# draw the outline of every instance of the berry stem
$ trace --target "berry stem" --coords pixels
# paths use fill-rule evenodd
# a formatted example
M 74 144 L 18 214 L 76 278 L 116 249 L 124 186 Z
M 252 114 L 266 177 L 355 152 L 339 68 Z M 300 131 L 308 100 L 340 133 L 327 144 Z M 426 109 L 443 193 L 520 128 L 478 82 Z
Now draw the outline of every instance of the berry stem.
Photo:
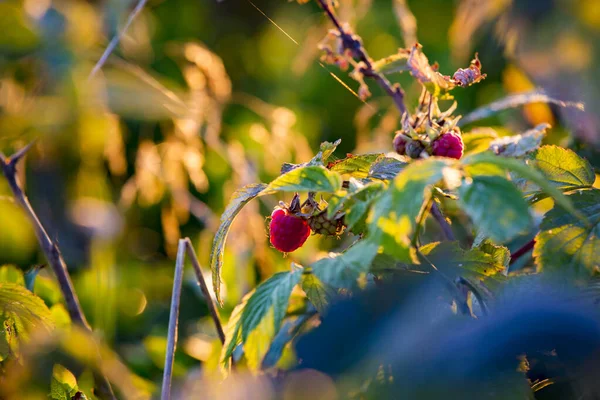
M 533 238 L 520 248 L 514 252 L 511 256 L 511 257 L 509 265 L 511 265 L 515 263 L 520 257 L 526 254 L 534 248 L 535 242 L 535 238 Z
M 437 203 L 433 201 L 431 208 L 431 212 L 433 216 L 439 224 L 446 239 L 450 241 L 456 241 L 454 234 L 450 225 L 441 211 Z

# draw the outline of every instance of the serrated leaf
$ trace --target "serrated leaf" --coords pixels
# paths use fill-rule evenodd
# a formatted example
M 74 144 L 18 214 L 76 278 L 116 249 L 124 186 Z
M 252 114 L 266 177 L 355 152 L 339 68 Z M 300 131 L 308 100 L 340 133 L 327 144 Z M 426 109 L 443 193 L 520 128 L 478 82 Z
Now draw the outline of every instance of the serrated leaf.
M 459 203 L 467 215 L 472 219 L 477 230 L 487 236 L 498 242 L 506 242 L 531 227 L 532 219 L 529 211 L 529 207 L 522 194 L 510 181 L 498 176 L 476 176 L 469 180 L 465 180 L 458 190 L 459 196 Z
M 478 248 L 467 250 L 462 249 L 457 242 L 443 242 L 429 244 L 421 248 L 421 252 L 427 256 L 429 260 L 441 271 L 452 278 L 460 276 L 471 279 L 483 281 L 490 277 L 502 280 L 501 273 L 505 270 L 506 266 L 503 262 L 499 262 L 501 259 Z
M 301 287 L 311 304 L 316 308 L 319 313 L 323 313 L 327 306 L 336 295 L 336 290 L 320 281 L 313 273 L 302 275 L 302 280 Z
M 541 147 L 536 153 L 532 163 L 546 178 L 549 182 L 562 192 L 592 187 L 596 177 L 593 169 L 587 160 L 580 157 L 571 150 L 551 145 Z
M 330 171 L 322 166 L 307 166 L 294 169 L 291 171 L 278 177 L 267 186 L 264 191 L 265 194 L 279 192 L 316 192 L 333 193 L 341 189 L 342 179 L 338 173 Z
M 462 137 L 464 145 L 464 151 L 465 155 L 479 153 L 485 151 L 489 149 L 490 145 L 494 140 L 498 138 L 498 134 L 494 129 L 490 128 L 476 128 L 467 133 L 463 133 Z
M 541 91 L 537 90 L 536 91 L 514 94 L 493 102 L 483 107 L 477 109 L 466 115 L 459 121 L 458 125 L 461 126 L 486 118 L 493 116 L 499 112 L 507 109 L 514 108 L 524 105 L 534 103 L 545 103 L 554 104 L 563 107 L 573 107 L 583 111 L 584 107 L 582 103 L 570 102 L 566 102 L 552 98 Z
M 17 352 L 20 343 L 27 342 L 32 334 L 39 330 L 50 332 L 54 327 L 51 312 L 42 300 L 22 286 L 12 283 L 0 283 L 0 322 L 4 328 L 1 336 L 0 334 L 0 358 L 5 359 L 9 354 Z
M 325 166 L 325 164 L 331 156 L 337 147 L 341 143 L 341 139 L 339 139 L 333 143 L 329 142 L 325 142 L 321 143 L 320 147 L 320 151 L 308 162 L 300 164 L 284 163 L 281 168 L 281 174 L 285 174 L 295 169 L 308 166 Z
M 412 236 L 416 228 L 417 219 L 432 196 L 432 187 L 444 178 L 444 169 L 452 171 L 455 164 L 454 160 L 433 157 L 428 159 L 413 162 L 398 175 L 388 189 L 378 199 L 373 205 L 368 220 L 369 237 L 384 247 L 385 251 L 400 260 L 407 262 L 417 262 L 416 255 L 411 245 Z
M 481 164 L 489 164 L 497 166 L 515 173 L 525 179 L 539 186 L 541 190 L 553 198 L 555 202 L 577 217 L 584 220 L 586 218 L 574 208 L 569 199 L 559 190 L 553 185 L 538 171 L 530 166 L 519 160 L 505 157 L 499 157 L 489 152 L 484 152 L 463 158 L 462 164 L 466 166 L 475 166 Z M 477 169 L 473 169 L 470 171 L 477 171 Z
M 368 175 L 369 178 L 383 180 L 390 180 L 395 178 L 402 169 L 408 165 L 408 163 L 391 157 L 383 157 L 371 165 Z
M 578 192 L 568 196 L 576 208 L 587 217 L 589 223 L 585 223 L 556 206 L 545 215 L 540 227 L 541 231 L 537 236 L 533 254 L 537 262 L 538 269 L 559 270 L 581 274 L 597 273 L 600 268 L 600 190 L 594 189 Z
M 352 229 L 366 214 L 370 206 L 381 193 L 384 188 L 383 184 L 379 182 L 374 182 L 363 186 L 356 191 L 350 193 L 346 196 L 341 198 L 335 197 L 333 203 L 331 200 L 328 206 L 328 217 L 330 218 L 338 212 L 343 209 L 345 213 L 345 217 L 344 221 L 347 229 Z
M 522 134 L 502 137 L 497 139 L 490 143 L 490 150 L 496 154 L 505 157 L 521 157 L 538 149 L 546 133 L 546 130 L 550 128 L 550 125 L 546 123 L 542 123 Z
M 253 293 L 246 298 L 242 305 L 237 306 L 227 326 L 226 342 L 222 359 L 223 363 L 227 363 L 237 344 L 242 343 L 250 367 L 254 370 L 258 369 L 264 356 L 268 350 L 270 341 L 279 330 L 287 309 L 291 293 L 294 286 L 299 283 L 302 272 L 301 268 L 291 272 L 281 272 L 274 275 L 256 287 Z
M 477 249 L 491 256 L 493 260 L 497 265 L 501 265 L 508 268 L 511 258 L 510 250 L 507 247 L 494 244 L 491 240 L 485 239 L 472 248 Z
M 378 244 L 366 240 L 362 240 L 348 249 L 343 253 L 331 254 L 327 257 L 319 260 L 312 265 L 313 274 L 324 284 L 329 285 L 335 288 L 346 288 L 354 286 L 358 278 L 363 274 L 369 271 L 370 265 L 378 250 Z
M 211 268 L 213 276 L 213 288 L 217 300 L 220 304 L 222 301 L 220 295 L 221 273 L 221 269 L 223 262 L 224 249 L 227 236 L 232 223 L 235 218 L 246 204 L 264 191 L 267 185 L 262 183 L 248 185 L 238 190 L 233 194 L 227 207 L 221 216 L 220 225 L 215 235 L 211 249 L 210 260 Z
M 336 163 L 330 163 L 329 169 L 343 175 L 349 175 L 355 178 L 364 178 L 368 177 L 371 165 L 379 158 L 383 155 L 381 154 L 366 154 L 362 155 L 350 155 L 346 158 L 335 162 Z
M 53 368 L 53 373 L 51 383 L 51 387 L 50 398 L 54 400 L 71 400 L 79 391 L 76 378 L 68 369 L 59 364 L 55 364 Z

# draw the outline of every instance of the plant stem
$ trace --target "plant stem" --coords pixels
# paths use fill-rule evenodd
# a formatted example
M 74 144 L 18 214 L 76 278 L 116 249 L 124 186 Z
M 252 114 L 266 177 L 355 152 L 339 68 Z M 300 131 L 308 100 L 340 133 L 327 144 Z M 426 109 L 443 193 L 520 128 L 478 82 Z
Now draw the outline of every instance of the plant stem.
M 52 241 L 39 219 L 22 188 L 17 175 L 16 167 L 18 163 L 25 155 L 33 144 L 32 142 L 20 150 L 8 159 L 4 154 L 0 153 L 0 162 L 3 173 L 10 187 L 15 201 L 23 210 L 32 225 L 41 248 L 57 279 L 61 291 L 65 301 L 68 312 L 72 321 L 81 326 L 87 331 L 91 333 L 92 329 L 88 323 L 82 310 L 67 269 L 66 263 L 62 257 L 60 250 L 57 244 Z M 104 399 L 116 399 L 113 393 L 109 381 L 100 373 L 96 371 L 95 378 L 97 396 Z
M 169 400 L 171 396 L 170 392 L 171 390 L 172 374 L 174 361 L 174 357 L 177 345 L 178 335 L 178 321 L 182 286 L 184 262 L 185 262 L 186 240 L 180 239 L 178 245 L 177 257 L 176 262 L 170 311 L 168 329 L 167 345 L 164 368 L 161 396 L 161 400 Z
M 363 62 L 365 66 L 361 71 L 365 76 L 374 79 L 377 84 L 392 98 L 402 117 L 407 111 L 404 101 L 404 94 L 399 85 L 392 85 L 384 75 L 377 72 L 373 69 L 372 62 L 359 37 L 345 31 L 341 24 L 328 3 L 328 0 L 317 0 L 320 5 L 339 32 L 344 48 L 350 50 L 353 56 Z
M 444 235 L 447 240 L 452 241 L 456 240 L 451 227 L 445 217 L 442 213 L 439 207 L 436 202 L 433 202 L 431 208 L 431 212 L 434 217 L 440 226 Z
M 535 238 L 533 238 L 520 248 L 512 254 L 511 253 L 511 257 L 509 265 L 511 265 L 515 263 L 520 257 L 526 254 L 531 251 L 534 247 L 535 243 Z
M 186 247 L 188 256 L 191 260 L 198 283 L 207 303 L 208 308 L 216 328 L 220 340 L 223 345 L 225 342 L 225 334 L 217 309 L 216 305 L 210 293 L 201 271 L 200 265 L 191 242 L 189 238 L 185 238 Z

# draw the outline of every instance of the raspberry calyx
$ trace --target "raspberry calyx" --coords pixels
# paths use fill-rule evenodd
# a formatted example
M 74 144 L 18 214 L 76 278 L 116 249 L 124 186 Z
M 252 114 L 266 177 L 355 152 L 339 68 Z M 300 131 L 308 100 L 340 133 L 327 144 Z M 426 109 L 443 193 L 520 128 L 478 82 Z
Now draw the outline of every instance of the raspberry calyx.
M 432 154 L 435 156 L 440 156 L 452 158 L 459 159 L 463 156 L 464 146 L 461 135 L 458 132 L 451 131 L 441 135 L 439 138 L 432 143 Z
M 305 219 L 292 214 L 287 208 L 278 208 L 273 211 L 269 225 L 270 243 L 278 250 L 285 253 L 293 252 L 304 244 L 311 232 L 309 225 Z

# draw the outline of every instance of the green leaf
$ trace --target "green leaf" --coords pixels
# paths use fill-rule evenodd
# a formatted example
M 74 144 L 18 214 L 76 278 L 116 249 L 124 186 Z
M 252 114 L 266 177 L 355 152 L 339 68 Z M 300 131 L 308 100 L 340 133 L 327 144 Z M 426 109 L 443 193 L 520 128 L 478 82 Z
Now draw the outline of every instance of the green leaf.
M 550 125 L 546 123 L 542 123 L 522 134 L 501 137 L 490 143 L 490 149 L 497 155 L 505 157 L 521 157 L 534 151 L 539 148 L 548 128 L 550 128 Z
M 505 157 L 499 157 L 489 152 L 476 154 L 466 157 L 462 160 L 462 164 L 466 166 L 476 166 L 489 164 L 500 167 L 515 173 L 522 177 L 539 186 L 541 190 L 553 198 L 555 202 L 577 217 L 584 220 L 586 218 L 574 208 L 569 199 L 543 176 L 540 172 L 530 166 L 519 160 Z M 474 172 L 478 169 L 470 169 Z
M 336 294 L 336 290 L 320 281 L 314 274 L 310 273 L 311 274 L 303 274 L 302 279 L 301 286 L 311 304 L 316 308 L 319 313 L 323 313 L 325 309 L 332 299 Z
M 222 348 L 220 360 L 223 365 L 227 366 L 232 355 L 236 347 L 242 343 L 241 334 L 241 318 L 244 308 L 245 308 L 249 298 L 254 294 L 254 289 L 243 297 L 241 302 L 233 309 L 227 324 L 224 330 L 226 339 Z
M 402 169 L 408 165 L 408 163 L 391 157 L 383 157 L 378 160 L 371 165 L 368 176 L 369 178 L 383 180 L 390 180 L 395 178 Z
M 499 112 L 507 109 L 514 108 L 524 105 L 534 103 L 545 103 L 554 104 L 563 107 L 573 107 L 583 111 L 584 107 L 582 103 L 566 102 L 552 98 L 538 90 L 522 93 L 508 96 L 493 102 L 483 107 L 477 109 L 466 115 L 459 121 L 458 125 L 461 126 L 486 118 L 493 116 Z
M 443 158 L 431 158 L 413 162 L 396 177 L 386 192 L 383 193 L 373 205 L 367 221 L 369 225 L 369 237 L 384 248 L 385 252 L 403 261 L 410 262 L 417 262 L 416 255 L 411 245 L 413 234 L 416 228 L 417 220 L 431 197 L 433 186 L 443 179 L 444 175 L 453 175 L 457 170 L 453 168 L 454 160 Z
M 54 400 L 71 400 L 79 391 L 77 381 L 74 375 L 66 368 L 59 364 L 55 364 L 53 368 L 53 374 L 51 382 L 51 387 L 50 398 Z M 86 398 L 84 394 L 84 398 Z
M 264 190 L 264 194 L 268 194 L 278 192 L 316 192 L 333 193 L 340 189 L 342 184 L 342 179 L 340 175 L 335 172 L 330 171 L 322 166 L 307 166 L 300 167 L 280 176 L 270 183 Z
M 556 146 L 550 145 L 541 147 L 536 153 L 532 163 L 546 178 L 555 187 L 562 192 L 585 188 L 592 188 L 596 177 L 593 169 L 589 163 L 571 150 Z
M 597 273 L 600 267 L 600 190 L 595 189 L 587 191 L 582 191 L 568 196 L 576 208 L 588 218 L 590 224 L 587 224 L 556 206 L 546 214 L 540 227 L 541 231 L 537 236 L 533 254 L 536 259 L 539 270 L 564 270 L 581 274 Z
M 341 143 L 341 139 L 339 139 L 333 143 L 327 142 L 323 142 L 320 146 L 320 150 L 309 162 L 300 164 L 296 164 L 284 163 L 281 169 L 281 174 L 285 174 L 295 169 L 308 166 L 324 166 L 333 153 L 337 147 Z
M 477 230 L 496 241 L 501 242 L 506 242 L 531 227 L 532 220 L 527 202 L 523 199 L 523 195 L 510 181 L 498 176 L 476 176 L 471 179 L 466 179 L 458 190 L 459 196 L 459 203 L 467 214 L 471 217 Z
M 374 182 L 363 186 L 359 189 L 350 193 L 346 196 L 341 198 L 335 197 L 331 199 L 327 209 L 328 211 L 328 217 L 331 218 L 339 211 L 343 209 L 345 212 L 345 219 L 344 221 L 348 229 L 352 229 L 355 225 L 363 219 L 372 203 L 380 195 L 384 188 L 384 185 L 380 182 Z
M 0 336 L 0 360 L 4 360 L 9 355 L 18 351 L 19 344 L 28 341 L 33 333 L 39 330 L 50 332 L 54 327 L 51 313 L 43 301 L 25 288 L 20 285 L 12 283 L 0 283 L 0 322 L 3 327 L 2 333 Z
M 216 233 L 214 238 L 210 256 L 210 262 L 213 275 L 213 287 L 217 301 L 222 303 L 220 295 L 221 273 L 221 269 L 223 262 L 224 247 L 229 230 L 234 219 L 241 210 L 248 202 L 262 193 L 266 189 L 267 185 L 261 183 L 248 185 L 236 191 L 233 195 L 227 207 L 223 213 L 220 220 L 220 225 Z
M 491 240 L 486 239 L 473 248 L 481 251 L 486 254 L 490 255 L 496 264 L 501 265 L 508 267 L 510 262 L 511 256 L 509 249 L 507 247 L 494 244 Z
M 329 285 L 335 288 L 346 288 L 353 287 L 356 283 L 357 279 L 363 274 L 368 272 L 372 261 L 377 253 L 378 249 L 377 244 L 367 240 L 362 240 L 348 249 L 343 253 L 331 254 L 327 257 L 319 260 L 312 265 L 313 274 L 325 285 Z
M 225 349 L 222 359 L 226 363 L 237 345 L 242 342 L 249 367 L 254 370 L 259 369 L 262 359 L 269 349 L 270 341 L 279 330 L 287 309 L 291 293 L 294 286 L 299 283 L 302 272 L 301 268 L 294 271 L 277 273 L 259 285 L 249 297 L 239 306 L 235 308 L 227 328 Z
M 12 265 L 4 265 L 0 267 L 0 282 L 9 283 L 14 283 L 23 286 L 25 284 L 23 272 L 18 268 Z
M 364 178 L 368 177 L 371 166 L 378 158 L 382 157 L 382 154 L 365 154 L 363 155 L 350 155 L 346 158 L 338 161 L 330 166 L 330 170 L 342 174 L 346 174 L 356 178 Z
M 489 149 L 490 145 L 494 140 L 498 138 L 498 135 L 494 129 L 490 128 L 476 128 L 469 132 L 461 134 L 463 141 L 465 150 L 464 151 L 465 155 L 478 153 L 483 152 Z

